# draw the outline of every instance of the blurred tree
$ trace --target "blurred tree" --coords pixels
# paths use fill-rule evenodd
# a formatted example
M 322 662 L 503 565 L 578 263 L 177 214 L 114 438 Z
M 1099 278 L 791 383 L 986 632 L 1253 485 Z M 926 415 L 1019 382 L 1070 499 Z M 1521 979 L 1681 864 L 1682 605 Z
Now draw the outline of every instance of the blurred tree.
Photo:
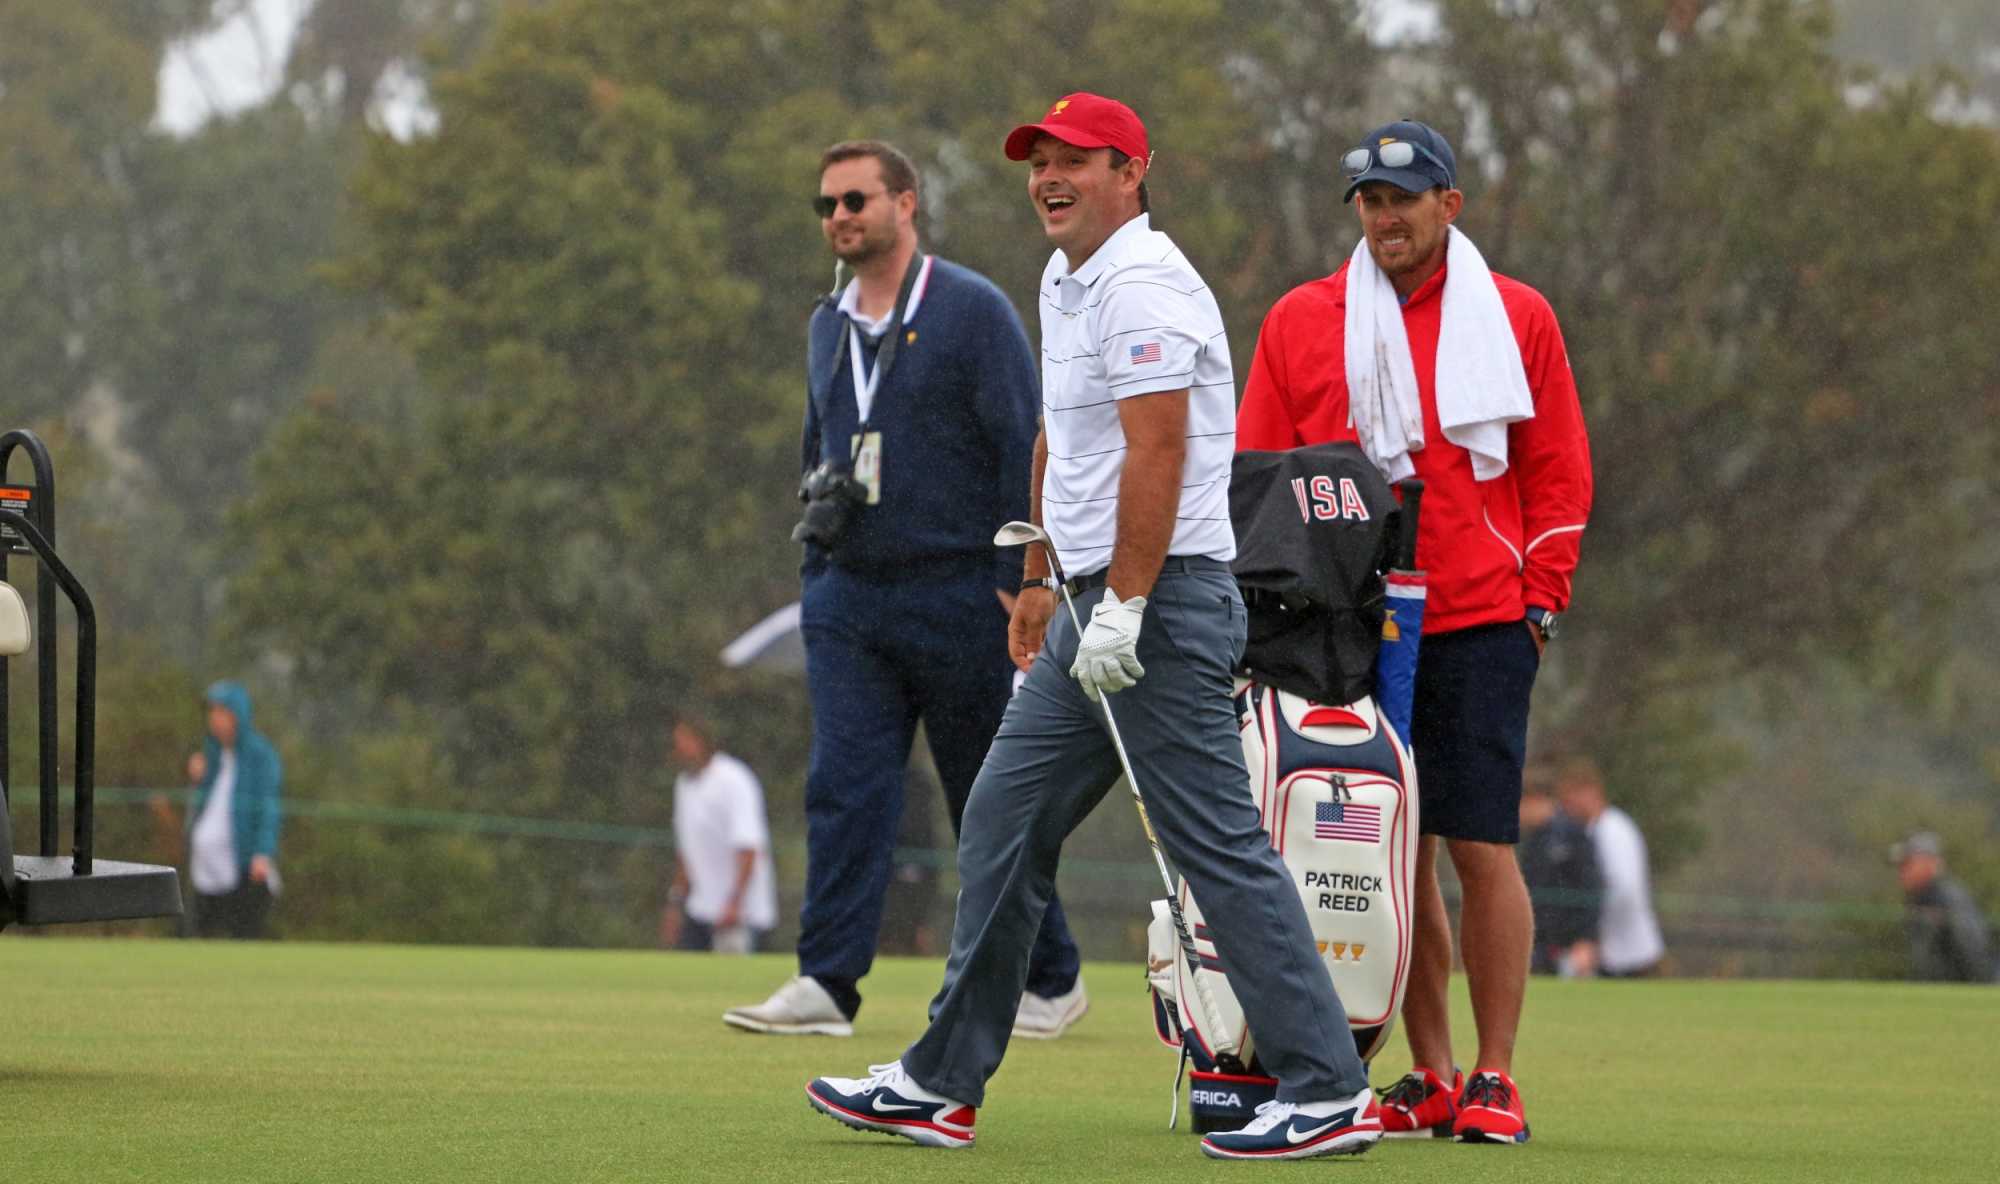
M 1818 6 L 1785 0 L 1543 1 L 1445 0 L 1440 85 L 1466 127 L 1485 129 L 1463 158 L 1479 166 L 1465 224 L 1499 267 L 1541 287 L 1561 314 L 1591 429 L 1599 491 L 1553 694 L 1575 708 L 1550 726 L 1611 753 L 1615 782 L 1648 824 L 1681 832 L 1715 766 L 1698 730 L 1664 747 L 1666 706 L 1745 674 L 1794 670 L 1813 655 L 1839 654 L 1916 694 L 1955 647 L 1953 606 L 1987 548 L 2000 497 L 1993 475 L 2000 452 L 2000 364 L 1973 309 L 2000 307 L 2000 243 L 1986 226 L 2000 199 L 2000 144 L 1990 132 L 1939 123 L 1933 87 L 1911 83 L 1853 102 Z
M 299 100 L 309 108 L 332 110 L 342 126 L 357 127 L 381 113 L 383 103 L 418 102 L 426 79 L 435 67 L 462 63 L 483 41 L 499 11 L 510 4 L 521 6 L 533 0 L 315 0 L 303 16 L 285 70 Z M 252 0 L 231 0 L 245 6 Z
M 1987 0 L 1920 0 L 1891 4 L 1875 0 L 1831 0 L 1836 22 L 1835 49 L 1849 58 L 1873 64 L 1905 77 L 1927 75 L 1945 67 L 1962 79 L 1971 101 L 1961 112 L 1992 126 L 2000 123 L 2000 7 Z
M 75 407 L 103 376 L 99 353 L 126 316 L 123 281 L 129 220 L 144 206 L 130 172 L 149 135 L 161 55 L 170 39 L 204 27 L 210 15 L 199 0 L 113 0 L 87 5 L 0 0 L 0 324 L 0 382 L 16 418 Z
M 13 414 L 25 419 L 59 414 L 73 428 L 79 450 L 94 453 L 86 481 L 63 465 L 64 522 L 93 524 L 82 536 L 65 530 L 64 554 L 92 578 L 108 626 L 190 664 L 203 660 L 219 550 L 215 546 L 222 510 L 247 482 L 247 461 L 280 410 L 296 402 L 319 345 L 338 318 L 356 313 L 311 273 L 312 262 L 331 253 L 342 165 L 339 130 L 313 126 L 295 106 L 282 101 L 207 125 L 183 141 L 152 131 L 158 72 L 166 45 L 232 14 L 227 4 L 117 2 L 85 7 L 5 2 L 0 12 L 0 310 L 10 330 L 0 342 L 0 375 Z
M 97 379 L 96 356 L 105 322 L 116 315 L 123 223 L 133 197 L 126 169 L 151 115 L 160 41 L 136 2 L 96 6 L 43 4 L 30 0 L 0 0 L 0 324 L 0 382 L 15 417 L 23 419 L 76 404 Z
M 316 128 L 291 104 L 277 103 L 214 121 L 184 140 L 156 136 L 136 148 L 128 173 L 139 201 L 127 220 L 125 269 L 119 280 L 120 316 L 94 356 L 113 393 L 114 451 L 130 461 L 88 492 L 96 518 L 124 526 L 119 554 L 95 553 L 91 557 L 132 575 L 109 585 L 129 621 L 156 632 L 171 651 L 194 663 L 210 658 L 208 620 L 226 570 L 220 545 L 223 514 L 248 485 L 249 459 L 264 442 L 277 418 L 301 401 L 322 343 L 334 339 L 336 326 L 362 314 L 354 298 L 342 298 L 313 273 L 314 263 L 333 252 L 342 162 L 337 133 Z

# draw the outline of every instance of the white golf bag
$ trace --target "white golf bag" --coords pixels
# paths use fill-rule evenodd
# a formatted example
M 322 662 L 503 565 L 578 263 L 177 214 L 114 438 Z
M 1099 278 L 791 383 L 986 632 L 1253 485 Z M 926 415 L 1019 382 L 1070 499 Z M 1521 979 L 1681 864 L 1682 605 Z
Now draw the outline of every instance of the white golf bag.
M 1251 606 L 1252 642 L 1235 694 L 1250 795 L 1305 907 L 1316 948 L 1345 1010 L 1358 1054 L 1367 1062 L 1387 1042 L 1404 997 L 1410 963 L 1418 831 L 1416 770 L 1398 722 L 1407 721 L 1424 592 L 1421 573 L 1411 572 L 1419 486 L 1405 487 L 1399 522 L 1387 488 L 1350 444 L 1283 454 L 1240 454 L 1231 503 L 1241 546 L 1247 534 L 1263 545 L 1255 573 L 1236 568 Z M 1259 1064 L 1255 1039 L 1230 984 L 1230 975 L 1256 974 L 1259 968 L 1222 965 L 1196 899 L 1182 882 L 1179 897 L 1201 966 L 1186 965 L 1164 900 L 1154 902 L 1148 934 L 1148 973 L 1158 1036 L 1191 1066 L 1190 1110 L 1196 1132 L 1239 1128 L 1276 1094 L 1277 1082 Z M 1286 490 L 1297 474 L 1348 476 L 1368 503 L 1365 512 L 1343 518 L 1313 513 L 1305 499 L 1298 501 L 1303 527 L 1293 527 Z M 1317 693 L 1353 696 L 1334 706 L 1265 683 L 1260 674 L 1304 653 L 1292 669 L 1320 674 Z M 1350 631 L 1331 644 L 1299 643 L 1316 611 L 1329 622 L 1322 636 Z M 1259 646 L 1260 604 L 1253 585 L 1277 586 L 1291 578 L 1285 597 L 1263 596 L 1264 634 L 1275 642 Z M 1345 569 L 1312 573 L 1298 555 L 1323 565 L 1344 557 Z M 1247 464 L 1264 467 L 1264 489 L 1245 475 Z M 1273 682 L 1300 683 L 1290 672 L 1270 675 Z
M 1316 946 L 1345 1010 L 1360 1056 L 1367 1061 L 1387 1042 L 1403 998 L 1409 969 L 1413 912 L 1412 890 L 1417 844 L 1416 774 L 1406 747 L 1368 698 L 1340 707 L 1323 706 L 1273 688 L 1239 681 L 1237 705 L 1252 793 L 1265 826 L 1290 871 L 1307 913 Z M 1277 1081 L 1261 1070 L 1249 1029 L 1193 895 L 1183 883 L 1180 898 L 1203 968 L 1193 971 L 1181 956 L 1164 900 L 1154 902 L 1148 961 L 1158 1036 L 1171 1047 L 1185 1050 L 1192 1063 L 1190 1107 L 1196 1132 L 1228 1129 L 1248 1123 L 1257 1104 L 1275 1097 Z M 1217 1014 L 1203 1021 L 1188 974 L 1200 973 Z

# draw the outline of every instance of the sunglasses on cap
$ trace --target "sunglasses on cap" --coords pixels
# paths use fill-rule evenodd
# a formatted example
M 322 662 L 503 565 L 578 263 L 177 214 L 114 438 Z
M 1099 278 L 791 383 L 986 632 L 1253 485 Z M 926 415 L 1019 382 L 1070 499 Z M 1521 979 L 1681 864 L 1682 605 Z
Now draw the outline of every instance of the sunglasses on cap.
M 1364 146 L 1353 149 L 1342 158 L 1342 167 L 1350 179 L 1364 175 L 1376 161 L 1384 168 L 1401 169 L 1409 167 L 1419 155 L 1433 164 L 1447 177 L 1452 177 L 1453 170 L 1427 149 L 1408 141 L 1397 140 L 1377 146 Z
M 860 213 L 875 195 L 864 193 L 859 190 L 849 190 L 837 196 L 821 194 L 812 198 L 812 208 L 822 220 L 832 217 L 838 208 L 844 205 L 848 213 Z

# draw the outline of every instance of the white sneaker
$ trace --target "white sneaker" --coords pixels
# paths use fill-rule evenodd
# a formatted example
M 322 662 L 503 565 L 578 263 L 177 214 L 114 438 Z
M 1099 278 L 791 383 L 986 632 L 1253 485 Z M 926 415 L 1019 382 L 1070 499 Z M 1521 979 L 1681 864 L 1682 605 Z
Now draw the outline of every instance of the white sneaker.
M 1383 1134 L 1378 1103 L 1373 1091 L 1365 1087 L 1351 1098 L 1309 1103 L 1270 1101 L 1258 1105 L 1251 1123 L 1237 1131 L 1209 1133 L 1201 1143 L 1201 1152 L 1214 1159 L 1297 1159 L 1331 1155 L 1350 1155 L 1365 1152 L 1379 1141 Z
M 819 1035 L 847 1037 L 852 1035 L 852 1025 L 826 990 L 813 977 L 800 975 L 786 982 L 761 1004 L 730 1009 L 723 1014 L 724 1023 L 748 1031 L 771 1034 Z
M 807 1085 L 808 1102 L 818 1111 L 854 1129 L 896 1135 L 929 1147 L 962 1148 L 974 1145 L 975 1108 L 927 1090 L 909 1077 L 898 1061 L 870 1067 L 870 1076 L 859 1079 L 824 1077 L 815 1079 Z
M 1079 977 L 1069 992 L 1053 998 L 1023 992 L 1012 1033 L 1014 1037 L 1034 1039 L 1053 1039 L 1060 1036 L 1089 1010 L 1089 1002 L 1083 981 Z

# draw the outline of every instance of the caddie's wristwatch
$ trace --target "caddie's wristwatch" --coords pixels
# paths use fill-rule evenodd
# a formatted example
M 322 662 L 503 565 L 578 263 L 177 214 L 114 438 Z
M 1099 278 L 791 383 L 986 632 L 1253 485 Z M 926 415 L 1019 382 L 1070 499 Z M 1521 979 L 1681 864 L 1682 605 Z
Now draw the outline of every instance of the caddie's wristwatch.
M 1527 621 L 1535 627 L 1544 643 L 1554 640 L 1557 634 L 1560 614 L 1550 610 L 1536 606 L 1529 606 L 1525 614 Z
M 1021 585 L 1020 591 L 1024 592 L 1032 588 L 1041 588 L 1053 592 L 1058 590 L 1058 582 L 1051 576 L 1045 577 L 1024 579 Z

